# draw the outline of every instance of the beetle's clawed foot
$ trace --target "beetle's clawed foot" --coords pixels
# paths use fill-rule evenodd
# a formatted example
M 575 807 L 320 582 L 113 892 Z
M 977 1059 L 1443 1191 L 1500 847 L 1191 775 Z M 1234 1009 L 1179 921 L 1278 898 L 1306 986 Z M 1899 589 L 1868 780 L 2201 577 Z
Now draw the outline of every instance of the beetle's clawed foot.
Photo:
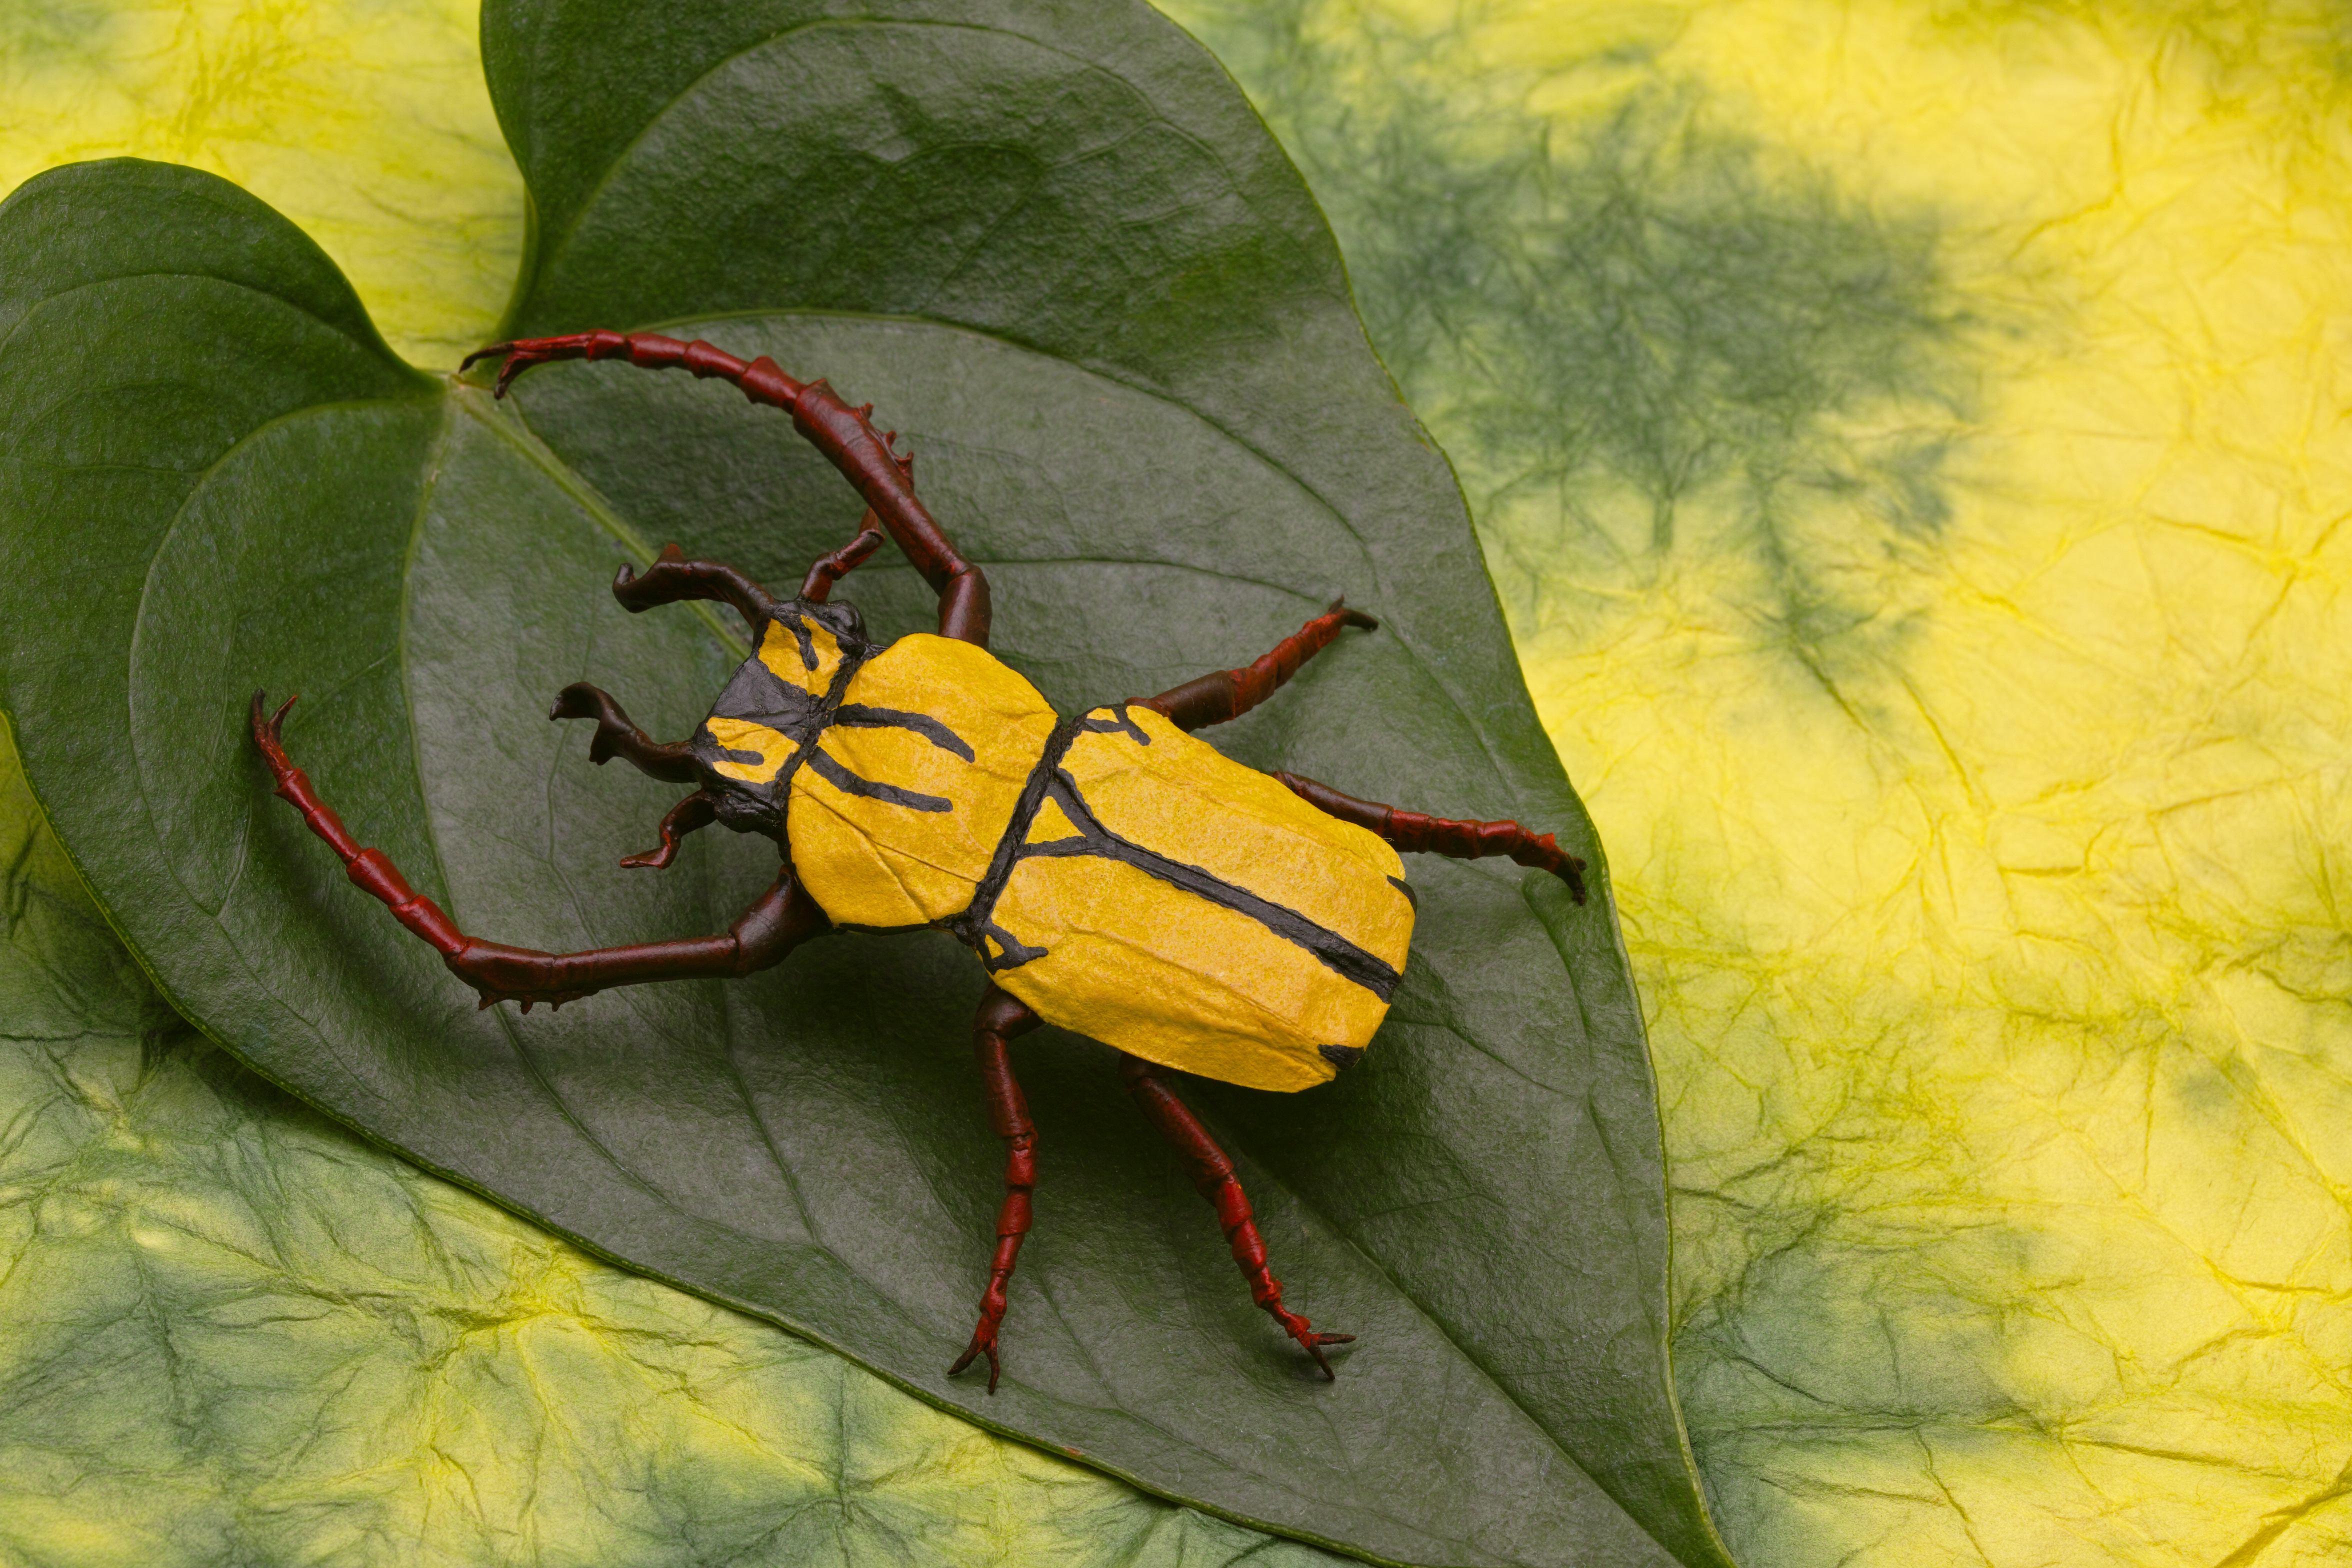
M 674 860 L 680 838 L 709 825 L 716 816 L 716 800 L 706 793 L 698 790 L 678 802 L 663 818 L 658 828 L 661 842 L 656 849 L 625 857 L 619 863 L 623 868 L 667 869 Z
M 536 364 L 566 359 L 604 357 L 591 351 L 605 346 L 604 340 L 616 340 L 625 350 L 625 340 L 612 332 L 591 332 L 533 340 L 520 340 L 493 344 L 469 353 L 460 363 L 460 374 L 483 359 L 504 357 L 495 385 L 493 397 L 503 398 L 514 378 Z
M 667 542 L 647 569 L 646 576 L 658 576 L 664 566 L 682 566 L 687 559 L 680 545 L 675 542 Z M 625 592 L 637 584 L 639 574 L 630 563 L 624 560 L 618 566 L 612 586 L 612 593 L 626 605 L 630 603 Z
M 299 694 L 290 696 L 272 712 L 268 708 L 265 692 L 257 689 L 251 699 L 250 712 L 251 731 L 278 786 L 277 793 L 286 795 L 288 778 L 297 771 L 284 749 L 280 733 L 282 723 L 288 712 L 299 699 Z
M 992 1395 L 996 1392 L 1001 1368 L 996 1343 L 996 1323 L 985 1321 L 975 1331 L 971 1343 L 950 1367 L 947 1375 L 951 1377 L 960 1374 L 982 1355 L 985 1355 L 989 1369 L 987 1392 Z
M 623 751 L 626 738 L 635 733 L 635 727 L 617 701 L 601 689 L 585 682 L 576 682 L 560 690 L 550 710 L 550 720 L 594 719 L 598 728 L 588 752 L 592 763 L 601 765 Z
M 1356 1336 L 1351 1334 L 1313 1331 L 1308 1319 L 1280 1307 L 1278 1301 L 1267 1305 L 1266 1310 L 1274 1315 L 1291 1337 L 1306 1350 L 1328 1381 L 1336 1382 L 1336 1373 L 1324 1353 L 1325 1347 L 1352 1343 Z
M 526 1014 L 535 1004 L 545 1003 L 551 1008 L 594 994 L 598 987 L 567 988 L 547 984 L 548 970 L 556 960 L 547 952 L 469 938 L 465 947 L 445 957 L 446 967 L 478 992 L 478 1009 L 486 1009 L 504 1001 L 518 1001 Z
M 1583 905 L 1587 900 L 1587 892 L 1582 878 L 1586 863 L 1580 858 L 1559 849 L 1554 835 L 1548 833 L 1531 837 L 1530 847 L 1535 853 L 1513 857 L 1522 864 L 1550 872 L 1565 882 L 1577 904 Z
M 988 1392 L 992 1395 L 996 1390 L 1001 1370 L 997 1348 L 998 1333 L 1007 1304 L 1003 1274 L 992 1274 L 981 1302 L 981 1315 L 969 1345 L 948 1371 L 949 1377 L 959 1375 L 984 1354 L 989 1363 Z
M 952 1378 L 982 1356 L 988 1356 L 988 1391 L 992 1395 L 997 1392 L 997 1373 L 1004 1370 L 997 1362 L 997 1326 L 984 1318 L 979 1327 L 971 1330 L 971 1342 L 955 1360 L 955 1366 L 947 1369 Z

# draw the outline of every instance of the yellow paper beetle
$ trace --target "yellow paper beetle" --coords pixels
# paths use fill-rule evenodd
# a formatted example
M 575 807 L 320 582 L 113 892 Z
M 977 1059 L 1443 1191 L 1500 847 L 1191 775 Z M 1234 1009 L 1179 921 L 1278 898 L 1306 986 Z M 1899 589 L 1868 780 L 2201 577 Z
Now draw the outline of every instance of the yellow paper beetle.
M 381 900 L 489 1005 L 505 999 L 559 1005 L 617 984 L 749 973 L 779 963 L 803 941 L 837 930 L 948 929 L 976 952 L 993 982 L 980 1004 L 974 1035 L 992 1122 L 1009 1145 L 996 1250 L 974 1334 L 950 1375 L 985 1355 L 994 1392 L 1006 1286 L 1030 1224 L 1035 1139 L 1006 1042 L 1048 1022 L 1119 1050 L 1125 1083 L 1211 1201 L 1254 1299 L 1332 1376 L 1325 1347 L 1349 1341 L 1286 1309 L 1234 1166 L 1155 1068 L 1284 1092 L 1316 1086 L 1360 1058 L 1384 1016 L 1405 962 L 1414 915 L 1399 850 L 1509 858 L 1560 876 L 1582 902 L 1581 861 L 1513 822 L 1451 821 L 1354 799 L 1310 780 L 1242 767 L 1190 732 L 1246 713 L 1347 626 L 1372 629 L 1372 618 L 1337 603 L 1254 664 L 1065 720 L 1025 679 L 987 653 L 989 588 L 913 495 L 910 461 L 823 382 L 798 384 L 764 357 L 748 363 L 700 342 L 601 331 L 496 345 L 467 359 L 503 356 L 498 395 L 523 370 L 546 361 L 615 359 L 729 380 L 754 402 L 780 408 L 864 496 L 868 509 L 852 542 L 814 563 L 794 600 L 778 601 L 743 573 L 667 548 L 642 575 L 622 567 L 613 593 L 630 612 L 691 598 L 727 603 L 745 619 L 754 646 L 690 740 L 661 744 L 644 735 L 610 695 L 583 682 L 560 693 L 551 717 L 594 719 L 593 762 L 622 756 L 653 776 L 698 786 L 663 818 L 659 847 L 623 864 L 668 866 L 681 835 L 715 822 L 776 839 L 785 860 L 775 884 L 725 934 L 557 955 L 469 938 L 378 850 L 360 847 L 283 750 L 278 710 L 254 694 L 251 727 L 283 796 L 341 856 L 352 880 Z M 877 645 L 832 587 L 882 544 L 886 530 L 939 595 L 939 630 Z

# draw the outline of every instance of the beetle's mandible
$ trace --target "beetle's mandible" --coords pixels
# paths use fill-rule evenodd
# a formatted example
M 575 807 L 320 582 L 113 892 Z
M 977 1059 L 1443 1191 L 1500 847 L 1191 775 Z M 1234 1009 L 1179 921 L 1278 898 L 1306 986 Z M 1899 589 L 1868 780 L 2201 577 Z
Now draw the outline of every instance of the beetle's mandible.
M 629 612 L 691 598 L 726 603 L 746 621 L 754 647 L 689 740 L 654 742 L 605 691 L 581 682 L 558 694 L 551 718 L 595 720 L 592 761 L 621 756 L 655 777 L 697 786 L 662 819 L 659 846 L 622 864 L 667 867 L 681 836 L 714 822 L 773 837 L 784 857 L 777 881 L 725 934 L 555 955 L 468 937 L 377 849 L 361 847 L 283 749 L 283 717 L 255 693 L 251 727 L 282 795 L 343 860 L 349 875 L 478 992 L 481 1005 L 573 1001 L 611 986 L 673 979 L 740 976 L 779 963 L 803 942 L 835 931 L 950 930 L 973 951 L 993 981 L 981 1001 L 973 1035 L 991 1121 L 1009 1145 L 994 1256 L 974 1333 L 950 1375 L 985 1355 L 995 1391 L 1006 1285 L 1030 1225 L 1035 1138 L 1006 1043 L 1048 1022 L 1120 1051 L 1124 1083 L 1212 1204 L 1252 1295 L 1331 1377 L 1326 1346 L 1350 1342 L 1286 1309 L 1232 1163 L 1158 1071 L 1166 1067 L 1262 1089 L 1305 1089 L 1360 1059 L 1381 1022 L 1404 964 L 1414 913 L 1398 851 L 1509 858 L 1562 878 L 1580 903 L 1582 862 L 1514 822 L 1455 821 L 1364 802 L 1306 778 L 1244 768 L 1192 734 L 1262 703 L 1345 627 L 1374 628 L 1371 617 L 1337 602 L 1248 667 L 1204 675 L 1158 695 L 1060 718 L 1028 681 L 988 653 L 989 585 L 915 497 L 909 459 L 824 382 L 799 384 L 764 357 L 747 363 L 703 342 L 604 331 L 494 345 L 465 361 L 503 356 L 497 395 L 532 364 L 612 359 L 728 380 L 753 402 L 782 409 L 867 502 L 856 536 L 812 566 L 795 598 L 780 601 L 741 572 L 668 548 L 641 574 L 623 565 L 612 591 Z M 886 531 L 939 595 L 938 631 L 876 644 L 854 606 L 831 601 L 834 585 L 882 544 Z

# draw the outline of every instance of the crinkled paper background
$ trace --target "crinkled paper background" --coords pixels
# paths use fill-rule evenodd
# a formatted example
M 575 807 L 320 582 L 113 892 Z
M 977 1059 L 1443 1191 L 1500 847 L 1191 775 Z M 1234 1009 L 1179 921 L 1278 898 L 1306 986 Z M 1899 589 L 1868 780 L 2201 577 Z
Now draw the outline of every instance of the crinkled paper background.
M 2347 868 L 2352 451 L 2340 366 L 2352 348 L 2352 16 L 2331 5 L 1614 4 L 1561 0 L 1175 0 L 1168 9 L 1223 57 L 1303 167 L 1338 228 L 1375 342 L 1462 474 L 1544 719 L 1605 837 L 1656 1052 L 1673 1169 L 1678 1383 L 1719 1522 L 1746 1565 L 2322 1564 L 2352 1560 L 2352 868 Z M 1284 1563 L 1332 1560 L 1221 1523 L 962 1425 L 772 1329 L 592 1261 L 295 1108 L 159 1011 L 38 824 L 10 762 L 0 812 L 0 1560 L 34 1565 L 247 1562 Z M 241 182 L 306 226 L 347 270 L 401 352 L 440 368 L 493 327 L 521 243 L 520 187 L 479 83 L 469 7 L 425 0 L 160 5 L 0 0 L 0 190 L 54 163 L 121 153 L 193 163 Z

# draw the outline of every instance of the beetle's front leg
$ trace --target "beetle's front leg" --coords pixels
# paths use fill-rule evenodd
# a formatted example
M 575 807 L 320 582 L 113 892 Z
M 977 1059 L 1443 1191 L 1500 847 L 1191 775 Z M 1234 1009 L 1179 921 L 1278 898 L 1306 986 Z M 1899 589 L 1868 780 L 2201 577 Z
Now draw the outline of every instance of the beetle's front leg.
M 992 1127 L 1009 1145 L 1004 1178 L 1006 1192 L 997 1220 L 997 1247 L 980 1308 L 982 1313 L 969 1346 L 948 1372 L 956 1376 L 983 1354 L 989 1363 L 989 1392 L 993 1394 L 999 1379 L 998 1332 L 1007 1304 L 1006 1289 L 1031 1222 L 1031 1198 L 1034 1182 L 1034 1130 L 1009 1057 L 1008 1041 L 1041 1026 L 1043 1019 L 1017 999 L 992 984 L 983 996 L 974 1024 L 974 1048 L 982 1072 Z
M 648 775 L 667 782 L 693 782 L 699 776 L 687 742 L 656 742 L 636 727 L 612 695 L 591 684 L 577 681 L 560 691 L 550 711 L 551 721 L 593 717 L 598 727 L 590 747 L 590 761 L 600 766 L 617 754 Z
M 308 826 L 339 854 L 352 881 L 383 902 L 404 927 L 441 952 L 446 966 L 478 991 L 482 1007 L 504 1000 L 560 1005 L 609 987 L 653 981 L 745 975 L 780 962 L 801 942 L 832 929 L 830 921 L 789 870 L 723 934 L 560 954 L 520 948 L 467 936 L 433 900 L 416 892 L 381 849 L 361 847 L 284 750 L 279 729 L 293 699 L 270 714 L 262 693 L 256 691 L 251 710 L 251 730 L 276 782 L 276 793 L 297 808 Z

